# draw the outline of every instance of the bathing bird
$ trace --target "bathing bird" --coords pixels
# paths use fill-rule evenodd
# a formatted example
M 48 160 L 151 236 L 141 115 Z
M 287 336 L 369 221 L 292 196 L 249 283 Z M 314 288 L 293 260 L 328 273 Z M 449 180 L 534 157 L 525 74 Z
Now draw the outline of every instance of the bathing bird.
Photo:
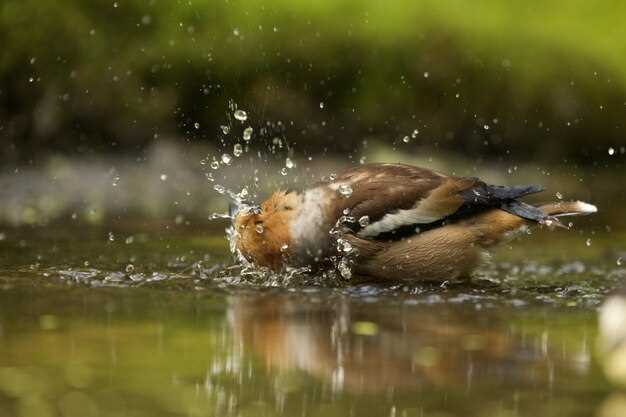
M 307 267 L 313 270 L 336 267 L 345 276 L 356 276 L 372 281 L 393 280 L 441 281 L 469 278 L 487 250 L 522 229 L 535 224 L 566 227 L 558 219 L 563 216 L 592 214 L 598 210 L 595 206 L 581 201 L 562 201 L 536 206 L 520 201 L 521 197 L 542 191 L 540 185 L 504 186 L 490 185 L 477 178 L 450 176 L 428 169 L 404 164 L 372 163 L 353 168 L 302 191 L 277 191 L 260 205 L 244 204 L 233 214 L 233 248 L 240 256 L 254 265 L 280 271 L 288 267 Z

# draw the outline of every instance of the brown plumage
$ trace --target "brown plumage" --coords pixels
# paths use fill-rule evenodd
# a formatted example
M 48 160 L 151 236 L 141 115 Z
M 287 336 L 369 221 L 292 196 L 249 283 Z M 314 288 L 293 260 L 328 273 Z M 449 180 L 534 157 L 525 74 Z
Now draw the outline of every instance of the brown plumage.
M 476 178 L 451 177 L 426 169 L 400 164 L 369 164 L 346 171 L 331 181 L 322 183 L 302 193 L 276 192 L 258 208 L 243 208 L 234 218 L 236 247 L 243 257 L 254 264 L 279 270 L 286 265 L 324 267 L 330 258 L 337 255 L 337 239 L 352 260 L 354 274 L 374 279 L 446 280 L 468 276 L 478 262 L 481 253 L 521 227 L 535 223 L 561 225 L 557 217 L 594 213 L 596 207 L 582 202 L 562 202 L 537 207 L 518 201 L 519 197 L 542 190 L 536 186 L 505 187 L 488 185 Z

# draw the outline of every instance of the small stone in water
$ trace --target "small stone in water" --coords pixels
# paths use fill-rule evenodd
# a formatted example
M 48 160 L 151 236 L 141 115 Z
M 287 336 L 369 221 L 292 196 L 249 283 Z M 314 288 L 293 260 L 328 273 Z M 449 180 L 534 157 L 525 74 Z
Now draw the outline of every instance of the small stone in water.
M 235 120 L 236 119 L 242 122 L 247 120 L 247 113 L 244 111 L 240 109 L 236 110 L 234 113 Z
M 226 125 L 222 125 L 220 126 L 223 133 L 224 134 L 226 135 L 229 134 L 230 130 L 230 127 Z
M 237 157 L 241 156 L 243 152 L 243 148 L 241 144 L 237 143 L 234 145 L 233 152 L 234 156 Z
M 290 158 L 286 158 L 285 165 L 288 169 L 290 169 L 294 168 L 295 164 L 294 163 Z
M 230 154 L 226 153 L 224 153 L 221 157 L 222 163 L 224 163 L 226 165 L 230 165 L 232 158 Z
M 250 141 L 251 137 L 252 137 L 253 129 L 252 127 L 247 127 L 243 132 L 243 139 L 246 141 Z
M 351 195 L 353 191 L 352 187 L 348 184 L 341 184 L 338 189 L 339 192 L 342 196 L 347 197 L 351 196 Z
M 259 224 L 257 225 L 256 225 L 255 229 L 257 233 L 262 234 L 264 232 L 264 228 L 263 225 Z
M 370 220 L 369 216 L 366 215 L 359 218 L 358 222 L 361 227 L 365 227 L 369 225 L 370 221 Z
M 615 154 L 615 149 L 613 147 L 609 147 L 611 148 L 608 148 L 608 154 L 611 156 Z

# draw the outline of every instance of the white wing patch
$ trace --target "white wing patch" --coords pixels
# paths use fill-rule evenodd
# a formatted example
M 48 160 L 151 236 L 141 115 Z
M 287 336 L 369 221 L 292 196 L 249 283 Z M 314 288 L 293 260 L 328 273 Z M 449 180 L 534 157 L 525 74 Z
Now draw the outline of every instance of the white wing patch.
M 383 218 L 367 226 L 356 234 L 360 237 L 373 237 L 383 233 L 392 231 L 401 227 L 413 224 L 428 224 L 440 220 L 442 216 L 424 212 L 418 205 L 417 207 L 404 210 L 401 209 L 391 213 L 386 214 Z

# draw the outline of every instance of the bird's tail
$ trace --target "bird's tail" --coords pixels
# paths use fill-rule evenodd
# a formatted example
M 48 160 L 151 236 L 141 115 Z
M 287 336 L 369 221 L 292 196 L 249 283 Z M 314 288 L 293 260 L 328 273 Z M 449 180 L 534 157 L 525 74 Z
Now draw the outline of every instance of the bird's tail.
M 537 206 L 515 201 L 502 207 L 502 210 L 489 210 L 473 218 L 469 227 L 476 230 L 477 242 L 483 246 L 490 246 L 509 234 L 518 230 L 531 222 L 552 226 L 567 228 L 559 219 L 564 216 L 587 215 L 597 212 L 597 208 L 593 205 L 579 201 L 569 202 L 558 202 Z
M 546 204 L 539 207 L 547 216 L 551 216 L 556 218 L 568 216 L 585 215 L 596 213 L 598 210 L 596 206 L 591 204 L 580 201 L 575 201 L 571 202 L 558 202 Z
M 509 213 L 521 218 L 552 226 L 560 226 L 565 227 L 559 220 L 560 217 L 591 214 L 597 212 L 597 207 L 593 205 L 580 201 L 566 202 L 559 202 L 551 203 L 539 206 L 535 206 L 516 200 L 512 200 L 501 205 L 501 209 Z

